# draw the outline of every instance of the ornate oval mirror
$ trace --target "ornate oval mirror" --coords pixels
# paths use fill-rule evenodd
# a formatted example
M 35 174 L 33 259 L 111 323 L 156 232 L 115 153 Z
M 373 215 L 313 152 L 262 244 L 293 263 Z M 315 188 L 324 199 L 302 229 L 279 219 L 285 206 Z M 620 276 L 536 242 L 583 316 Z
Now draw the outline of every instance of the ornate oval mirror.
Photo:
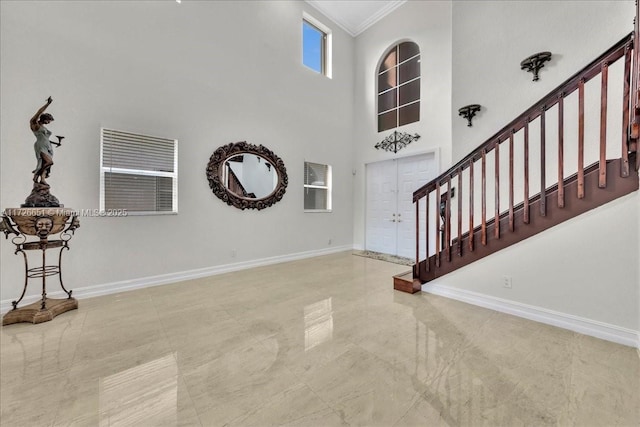
M 207 166 L 206 172 L 210 187 L 215 195 L 228 204 L 241 209 L 264 209 L 281 200 L 288 184 L 288 179 L 284 162 L 270 150 L 261 145 L 257 146 L 243 141 L 222 146 L 215 150 L 211 157 Z

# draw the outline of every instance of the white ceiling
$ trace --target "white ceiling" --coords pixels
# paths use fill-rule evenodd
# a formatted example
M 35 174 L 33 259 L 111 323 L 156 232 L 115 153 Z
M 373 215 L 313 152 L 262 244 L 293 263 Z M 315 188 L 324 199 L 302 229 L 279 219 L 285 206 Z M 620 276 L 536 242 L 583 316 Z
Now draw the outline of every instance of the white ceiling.
M 324 14 L 344 30 L 354 37 L 362 32 L 379 20 L 406 2 L 408 0 L 304 0 L 309 4 Z

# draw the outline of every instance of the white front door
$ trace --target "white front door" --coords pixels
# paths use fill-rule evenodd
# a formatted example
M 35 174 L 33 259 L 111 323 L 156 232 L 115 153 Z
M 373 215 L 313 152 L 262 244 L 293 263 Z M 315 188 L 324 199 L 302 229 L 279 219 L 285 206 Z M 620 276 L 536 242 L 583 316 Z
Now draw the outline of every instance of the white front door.
M 368 250 L 411 258 L 415 258 L 415 206 L 412 200 L 413 192 L 436 176 L 436 166 L 434 153 L 373 163 L 366 165 L 366 219 L 365 248 Z M 421 217 L 424 218 L 424 206 L 421 206 Z M 425 246 L 421 241 L 421 248 Z

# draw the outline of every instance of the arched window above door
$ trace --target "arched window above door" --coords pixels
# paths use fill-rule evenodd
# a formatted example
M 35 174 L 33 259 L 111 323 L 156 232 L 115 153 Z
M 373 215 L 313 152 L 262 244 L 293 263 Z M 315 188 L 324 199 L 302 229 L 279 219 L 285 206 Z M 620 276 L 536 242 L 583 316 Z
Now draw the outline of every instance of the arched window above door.
M 418 45 L 413 42 L 401 42 L 394 46 L 382 57 L 378 71 L 377 90 L 377 111 L 378 133 L 383 131 L 419 121 L 420 117 L 420 51 Z

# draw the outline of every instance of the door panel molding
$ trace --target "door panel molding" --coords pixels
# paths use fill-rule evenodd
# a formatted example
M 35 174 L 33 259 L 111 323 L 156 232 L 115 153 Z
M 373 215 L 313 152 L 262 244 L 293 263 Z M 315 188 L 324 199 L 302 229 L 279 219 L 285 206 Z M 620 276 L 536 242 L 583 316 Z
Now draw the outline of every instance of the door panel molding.
M 415 216 L 415 207 L 412 200 L 413 191 L 434 178 L 438 173 L 438 156 L 436 151 L 430 151 L 383 161 L 369 163 L 365 165 L 365 249 L 373 251 L 413 258 L 415 254 L 415 234 L 414 230 Z M 420 207 L 423 212 L 425 207 Z

